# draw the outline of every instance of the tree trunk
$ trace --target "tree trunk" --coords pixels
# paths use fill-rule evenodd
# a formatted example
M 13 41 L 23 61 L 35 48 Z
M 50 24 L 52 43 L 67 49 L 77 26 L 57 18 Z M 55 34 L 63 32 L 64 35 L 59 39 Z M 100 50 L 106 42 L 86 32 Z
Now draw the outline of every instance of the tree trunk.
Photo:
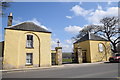
M 117 48 L 115 44 L 111 44 L 113 45 L 113 50 L 112 48 L 113 53 L 117 53 Z

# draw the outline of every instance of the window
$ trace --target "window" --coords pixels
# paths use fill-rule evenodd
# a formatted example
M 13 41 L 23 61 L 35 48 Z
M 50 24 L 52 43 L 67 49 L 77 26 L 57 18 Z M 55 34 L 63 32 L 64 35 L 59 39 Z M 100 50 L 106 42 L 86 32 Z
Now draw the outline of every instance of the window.
M 33 61 L 32 57 L 33 59 L 33 54 L 31 53 L 26 53 L 26 64 L 28 65 L 32 65 L 32 59 Z
M 28 48 L 33 48 L 33 35 L 27 35 L 27 39 L 26 46 Z
M 99 52 L 103 52 L 104 51 L 103 44 L 101 42 L 98 46 Z

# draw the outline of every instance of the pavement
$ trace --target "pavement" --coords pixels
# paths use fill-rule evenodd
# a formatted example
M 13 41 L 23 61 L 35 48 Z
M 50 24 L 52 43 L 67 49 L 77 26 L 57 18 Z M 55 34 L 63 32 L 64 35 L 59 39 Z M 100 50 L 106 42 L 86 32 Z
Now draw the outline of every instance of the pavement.
M 77 67 L 84 66 L 98 64 L 102 64 L 106 62 L 96 62 L 94 63 L 86 63 L 76 64 L 78 63 L 74 64 L 75 63 L 71 64 L 66 64 L 58 65 L 54 65 L 50 67 L 42 67 L 30 68 L 26 68 L 14 69 L 4 70 L 0 70 L 0 72 L 9 72 L 18 71 L 22 71 L 33 70 L 46 69 L 54 68 L 67 67 L 67 68 L 70 67 Z

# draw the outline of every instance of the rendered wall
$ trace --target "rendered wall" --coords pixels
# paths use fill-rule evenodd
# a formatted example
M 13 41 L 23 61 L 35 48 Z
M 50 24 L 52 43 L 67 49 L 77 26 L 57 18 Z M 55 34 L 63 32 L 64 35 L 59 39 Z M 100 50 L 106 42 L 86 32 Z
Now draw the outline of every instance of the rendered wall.
M 108 60 L 111 55 L 111 51 L 110 42 L 108 41 L 96 41 L 88 40 L 86 41 L 85 41 L 74 44 L 74 53 L 76 53 L 76 48 L 81 48 L 81 51 L 84 50 L 88 51 L 87 52 L 86 56 L 87 60 L 87 62 L 95 62 L 104 61 L 108 61 Z M 104 51 L 102 52 L 99 51 L 98 44 L 101 43 L 104 45 Z
M 51 34 L 49 33 L 38 32 L 26 31 L 14 30 L 6 29 L 5 32 L 5 39 L 4 54 L 4 67 L 5 69 L 12 68 L 17 68 L 32 67 L 38 67 L 40 64 L 40 67 L 49 66 L 51 66 Z M 33 48 L 29 49 L 30 48 L 26 48 L 26 37 L 27 39 L 26 35 L 29 35 L 27 34 L 33 35 Z M 26 66 L 26 53 L 33 53 L 33 65 L 29 66 Z
M 91 39 L 90 43 L 90 47 L 91 59 L 92 62 L 104 61 L 108 61 L 108 60 L 111 55 L 111 51 L 110 42 L 108 41 L 92 41 Z M 99 51 L 98 44 L 101 43 L 104 45 L 104 51 L 102 52 Z
M 91 58 L 90 49 L 90 45 L 89 41 L 85 41 L 78 43 L 74 44 L 74 52 L 76 52 L 75 48 L 79 48 L 78 47 L 82 49 L 82 50 L 86 50 L 86 54 L 87 62 L 91 62 Z

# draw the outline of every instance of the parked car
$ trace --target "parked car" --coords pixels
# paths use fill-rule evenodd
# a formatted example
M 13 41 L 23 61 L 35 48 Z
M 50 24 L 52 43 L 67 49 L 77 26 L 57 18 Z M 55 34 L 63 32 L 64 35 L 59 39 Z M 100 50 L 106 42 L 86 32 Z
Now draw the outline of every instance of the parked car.
M 120 54 L 116 54 L 115 56 L 109 58 L 109 61 L 112 62 L 119 62 L 120 64 Z

